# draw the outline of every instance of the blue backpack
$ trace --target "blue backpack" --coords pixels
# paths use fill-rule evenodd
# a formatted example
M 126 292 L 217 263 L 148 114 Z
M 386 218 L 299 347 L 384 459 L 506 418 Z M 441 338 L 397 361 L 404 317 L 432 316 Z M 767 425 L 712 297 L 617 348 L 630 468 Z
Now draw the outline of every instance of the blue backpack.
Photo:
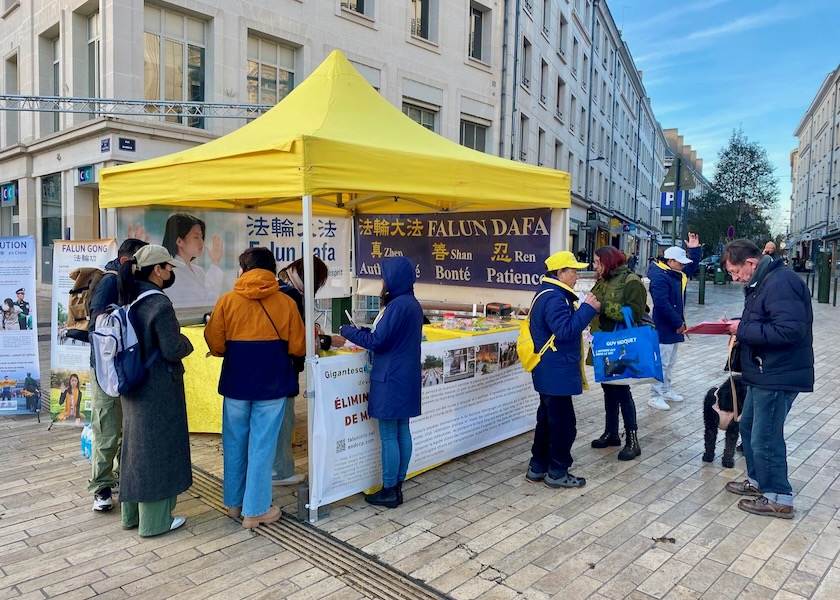
M 141 346 L 134 327 L 129 318 L 130 310 L 144 298 L 154 294 L 162 294 L 161 290 L 149 290 L 139 295 L 133 302 L 125 306 L 110 305 L 107 311 L 96 318 L 94 332 L 89 336 L 94 355 L 96 381 L 104 392 L 109 396 L 116 397 L 124 394 L 145 381 L 150 367 L 160 354 L 159 348 L 155 350 L 144 363 Z

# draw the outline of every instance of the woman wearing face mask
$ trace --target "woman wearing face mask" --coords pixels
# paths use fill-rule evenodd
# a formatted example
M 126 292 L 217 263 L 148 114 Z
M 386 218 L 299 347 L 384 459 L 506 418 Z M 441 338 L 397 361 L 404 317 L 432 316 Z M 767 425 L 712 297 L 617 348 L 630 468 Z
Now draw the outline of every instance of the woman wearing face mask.
M 7 298 L 2 302 L 2 328 L 5 330 L 20 330 L 19 315 L 21 310 L 11 299 Z
M 223 245 L 219 235 L 213 235 L 207 249 L 211 264 L 206 270 L 194 261 L 201 257 L 205 250 L 206 225 L 203 220 L 185 213 L 177 213 L 170 216 L 166 223 L 162 244 L 172 255 L 183 261 L 185 267 L 180 269 L 178 282 L 166 292 L 175 307 L 212 306 L 222 293 L 223 273 L 219 265 L 223 256 Z
M 305 355 L 304 326 L 293 300 L 278 290 L 276 279 L 276 262 L 271 250 L 261 247 L 251 247 L 239 256 L 240 274 L 232 291 L 223 295 L 215 305 L 205 329 L 205 338 L 212 354 L 224 357 L 218 392 L 223 396 L 224 502 L 233 518 L 243 517 L 243 527 L 250 528 L 277 521 L 281 510 L 272 504 L 272 465 L 275 455 L 275 449 L 288 398 L 298 394 L 298 374 L 291 357 Z
M 421 414 L 421 347 L 423 312 L 413 293 L 415 266 L 405 257 L 385 258 L 381 263 L 383 282 L 382 298 L 383 308 L 370 328 L 344 325 L 340 329 L 341 335 L 358 345 L 372 351 L 368 414 L 378 420 L 381 445 L 382 477 L 382 489 L 364 498 L 371 504 L 395 509 L 402 501 L 402 484 L 406 477 L 412 450 L 412 440 L 408 420 Z
M 60 388 L 60 394 L 59 405 L 64 406 L 62 412 L 56 417 L 55 421 L 63 421 L 69 419 L 73 419 L 76 424 L 80 424 L 84 416 L 82 412 L 82 392 L 79 386 L 79 377 L 76 373 L 72 374 L 67 382 L 62 381 Z
M 182 359 L 194 351 L 190 341 L 182 334 L 170 299 L 161 292 L 176 281 L 175 268 L 184 266 L 162 246 L 148 245 L 139 249 L 132 259 L 121 265 L 118 277 L 118 287 L 121 306 L 139 299 L 131 308 L 129 316 L 137 334 L 144 361 L 158 352 L 157 359 L 152 362 L 145 381 L 121 396 L 123 423 L 120 486 L 122 525 L 124 529 L 138 528 L 140 536 L 155 536 L 181 527 L 187 519 L 171 515 L 179 495 L 192 485 L 190 450 L 187 421 Z
M 282 425 L 279 432 L 273 468 L 273 482 L 277 485 L 297 485 L 305 480 L 304 474 L 296 474 L 292 447 L 295 427 L 295 396 L 287 397 Z M 278 272 L 279 290 L 294 300 L 301 318 L 305 320 L 304 307 L 304 259 L 297 259 Z M 331 347 L 342 347 L 346 341 L 342 336 L 324 334 L 316 323 L 315 327 L 321 349 L 327 350 Z M 328 275 L 327 265 L 315 255 L 313 262 L 315 276 L 314 285 L 316 294 L 326 283 Z M 303 357 L 292 357 L 297 373 L 303 372 L 305 361 Z

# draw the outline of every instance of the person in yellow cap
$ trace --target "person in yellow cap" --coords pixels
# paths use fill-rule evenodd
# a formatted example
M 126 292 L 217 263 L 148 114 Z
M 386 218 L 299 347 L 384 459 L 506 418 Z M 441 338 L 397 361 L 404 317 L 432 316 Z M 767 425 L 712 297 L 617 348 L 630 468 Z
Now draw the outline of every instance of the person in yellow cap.
M 573 462 L 571 449 L 576 437 L 576 418 L 571 396 L 581 394 L 586 385 L 583 368 L 582 333 L 588 324 L 599 312 L 601 303 L 592 295 L 588 295 L 580 306 L 574 287 L 578 279 L 578 270 L 589 268 L 586 263 L 578 262 L 571 252 L 563 251 L 551 255 L 545 262 L 547 270 L 541 280 L 531 307 L 530 332 L 536 349 L 549 346 L 532 372 L 533 384 L 540 397 L 532 454 L 526 478 L 529 483 L 543 482 L 549 488 L 575 488 L 585 486 L 585 479 L 571 474 L 569 470 Z

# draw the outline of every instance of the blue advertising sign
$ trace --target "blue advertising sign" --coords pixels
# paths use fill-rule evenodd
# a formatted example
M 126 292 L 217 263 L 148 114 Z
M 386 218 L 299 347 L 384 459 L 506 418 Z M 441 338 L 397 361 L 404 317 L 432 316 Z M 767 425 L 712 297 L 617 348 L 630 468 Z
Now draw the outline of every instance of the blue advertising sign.
M 550 254 L 550 209 L 421 215 L 364 215 L 355 217 L 356 256 L 355 265 L 357 277 L 379 279 L 381 259 L 405 255 L 417 264 L 417 282 L 482 287 L 519 289 L 538 285 L 540 277 L 545 271 L 544 261 Z
M 662 192 L 661 195 L 660 209 L 661 215 L 673 215 L 674 197 L 674 192 Z M 683 205 L 685 191 L 679 190 L 677 198 L 677 210 L 681 212 Z
M 15 205 L 17 197 L 17 182 L 11 182 L 0 185 L 0 207 L 10 207 Z

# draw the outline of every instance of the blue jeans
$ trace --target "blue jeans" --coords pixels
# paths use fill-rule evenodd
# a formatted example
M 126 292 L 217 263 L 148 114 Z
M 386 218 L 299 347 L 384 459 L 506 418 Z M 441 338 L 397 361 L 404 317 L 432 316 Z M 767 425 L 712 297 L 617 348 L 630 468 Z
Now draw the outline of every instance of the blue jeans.
M 619 408 L 623 418 L 625 430 L 634 431 L 638 428 L 637 423 L 636 408 L 629 385 L 614 385 L 602 384 L 602 388 L 604 393 L 604 399 L 606 418 L 606 424 L 605 431 L 610 434 L 619 435 Z
M 537 421 L 532 448 L 532 458 L 529 464 L 529 468 L 536 473 L 546 473 L 553 478 L 564 478 L 573 462 L 571 454 L 571 449 L 576 437 L 576 417 L 571 396 L 557 396 L 540 394 L 540 403 L 537 414 Z
M 755 483 L 768 499 L 781 504 L 792 505 L 792 489 L 788 479 L 786 448 L 784 436 L 784 422 L 794 400 L 799 393 L 775 390 L 769 390 L 748 386 L 740 423 L 740 430 L 749 478 Z
M 290 397 L 286 399 L 286 407 L 279 432 L 273 466 L 276 479 L 285 479 L 291 477 L 295 474 L 295 466 L 293 452 L 293 440 L 296 420 L 295 419 L 295 397 Z
M 390 488 L 405 480 L 413 448 L 411 434 L 409 426 L 409 419 L 378 419 L 381 445 L 382 479 L 383 487 Z
M 270 510 L 272 499 L 272 466 L 278 434 L 285 408 L 286 398 L 258 401 L 236 400 L 225 396 L 223 408 L 223 426 L 224 474 L 223 501 L 226 507 L 242 507 L 242 516 L 249 517 L 259 516 Z

